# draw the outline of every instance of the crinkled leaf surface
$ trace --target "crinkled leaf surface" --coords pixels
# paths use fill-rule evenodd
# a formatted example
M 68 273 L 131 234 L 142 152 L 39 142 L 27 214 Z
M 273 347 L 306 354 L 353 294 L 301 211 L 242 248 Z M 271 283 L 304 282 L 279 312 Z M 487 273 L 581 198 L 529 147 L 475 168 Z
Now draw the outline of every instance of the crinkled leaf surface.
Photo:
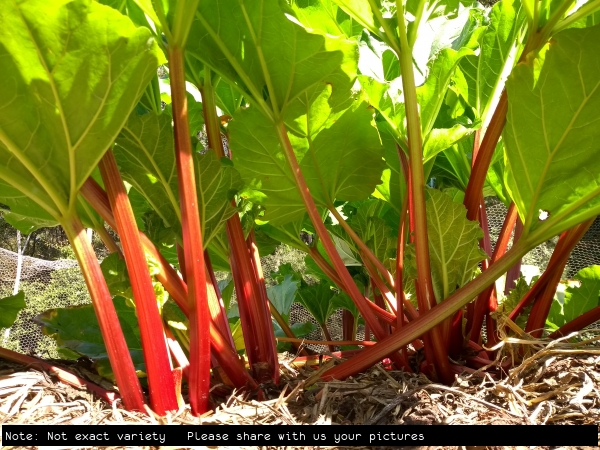
M 548 316 L 547 323 L 553 328 L 558 328 L 575 319 L 590 310 L 600 305 L 600 266 L 595 265 L 585 268 L 578 272 L 574 278 L 581 282 L 580 287 L 567 287 L 562 305 L 555 297 Z
M 368 197 L 379 183 L 384 166 L 383 152 L 377 131 L 372 124 L 372 114 L 364 104 L 355 105 L 344 112 L 335 122 L 328 121 L 329 114 L 321 115 L 308 104 L 305 114 L 305 135 L 289 135 L 308 186 L 317 206 L 325 207 L 335 200 L 360 200 Z M 265 207 L 265 219 L 276 225 L 303 219 L 304 206 L 272 123 L 252 107 L 237 114 L 230 126 L 230 141 L 241 176 L 255 192 L 254 199 Z M 300 124 L 295 130 L 302 131 Z
M 332 0 L 292 0 L 289 5 L 300 22 L 309 29 L 317 30 L 326 34 L 337 36 L 344 36 L 350 38 L 359 36 L 362 32 L 363 26 L 345 12 Z
M 471 280 L 478 263 L 487 257 L 479 247 L 479 240 L 483 237 L 483 233 L 477 222 L 466 220 L 466 208 L 461 204 L 454 202 L 451 196 L 446 193 L 432 189 L 427 190 L 428 198 L 426 202 L 428 233 L 432 276 L 436 298 L 438 302 L 446 298 L 456 290 Z M 411 243 L 407 248 L 407 256 L 410 262 L 406 264 L 408 269 L 414 279 L 416 275 L 416 270 L 414 266 L 414 247 Z
M 428 233 L 432 263 L 432 274 L 437 285 L 443 288 L 437 292 L 442 295 L 438 298 L 443 299 L 470 280 L 479 262 L 486 258 L 485 254 L 479 247 L 479 240 L 484 236 L 477 222 L 467 220 L 464 206 L 453 201 L 452 197 L 446 193 L 435 190 L 428 190 L 427 211 Z
M 195 157 L 197 180 L 197 187 L 199 200 L 198 205 L 200 211 L 203 239 L 206 245 L 214 238 L 223 224 L 238 211 L 230 202 L 243 185 L 239 174 L 229 159 L 225 158 L 218 159 L 212 150 Z
M 158 115 L 152 112 L 142 115 L 133 112 L 117 138 L 114 152 L 122 177 L 144 196 L 153 209 L 163 220 L 166 227 L 180 227 L 180 212 L 172 124 L 172 118 L 166 114 Z
M 311 34 L 298 24 L 291 21 L 286 17 L 277 0 L 266 0 L 225 2 L 214 0 L 201 1 L 190 34 L 187 47 L 189 53 L 207 64 L 229 82 L 248 95 L 265 114 L 273 119 L 281 118 L 288 104 L 315 84 L 329 82 L 342 92 L 350 87 L 356 74 L 357 49 L 355 45 L 343 38 Z
M 334 296 L 338 295 L 333 291 L 328 283 L 322 282 L 311 286 L 304 287 L 298 290 L 296 296 L 296 301 L 304 306 L 313 316 L 318 323 L 322 325 L 326 323 L 327 320 L 336 309 L 333 303 Z
M 545 223 L 538 220 L 540 211 L 548 211 L 550 224 L 554 224 L 553 235 L 597 214 L 600 210 L 600 160 L 598 156 L 600 149 L 600 52 L 597 44 L 600 40 L 600 26 L 580 29 L 569 29 L 557 34 L 543 50 L 515 68 L 507 82 L 509 106 L 504 135 L 507 165 L 506 170 L 507 185 L 524 224 L 525 234 Z
M 162 56 L 148 29 L 136 28 L 129 19 L 113 9 L 91 1 L 79 0 L 40 1 L 31 0 L 19 2 L 4 2 L 0 12 L 0 62 L 6 82 L 0 84 L 0 178 L 34 200 L 56 219 L 73 212 L 78 190 L 115 138 L 162 60 Z M 16 212 L 27 216 L 27 210 L 5 198 L 3 189 L 0 200 Z
M 379 25 L 374 15 L 369 0 L 333 0 L 355 20 L 361 24 L 365 28 L 378 35 Z
M 179 234 L 180 224 L 180 214 L 177 175 L 171 118 L 166 114 L 158 115 L 152 112 L 140 116 L 134 112 L 118 137 L 115 155 L 123 178 L 143 195 L 152 208 L 162 219 L 166 228 L 172 227 Z M 204 241 L 207 245 L 224 222 L 236 212 L 230 201 L 242 185 L 239 175 L 229 160 L 219 160 L 211 150 L 203 154 L 195 156 L 200 215 Z
M 429 73 L 424 84 L 417 88 L 417 93 L 420 109 L 421 124 L 424 136 L 427 136 L 433 128 L 436 118 L 444 100 L 445 96 L 450 80 L 462 58 L 473 53 L 471 49 L 464 47 L 457 51 L 449 48 L 441 50 L 436 57 L 430 64 L 429 69 Z
M 7 328 L 12 326 L 18 315 L 21 310 L 27 306 L 27 305 L 24 299 L 24 292 L 20 290 L 17 294 L 0 299 L 0 328 Z

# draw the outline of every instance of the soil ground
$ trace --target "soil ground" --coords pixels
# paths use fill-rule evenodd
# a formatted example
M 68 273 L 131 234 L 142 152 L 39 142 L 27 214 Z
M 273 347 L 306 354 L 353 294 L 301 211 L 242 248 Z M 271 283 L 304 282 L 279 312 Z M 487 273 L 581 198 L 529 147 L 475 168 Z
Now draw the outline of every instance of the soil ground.
M 596 344 L 599 337 L 586 342 L 544 341 L 529 342 L 526 355 L 521 364 L 504 373 L 500 366 L 457 376 L 452 387 L 433 383 L 423 375 L 387 370 L 379 364 L 362 374 L 341 382 L 318 382 L 319 373 L 337 362 L 334 358 L 319 368 L 300 365 L 291 357 L 281 359 L 281 387 L 262 387 L 268 400 L 260 402 L 249 393 L 231 393 L 226 397 L 218 397 L 219 385 L 212 389 L 213 410 L 199 418 L 193 417 L 187 406 L 166 417 L 146 416 L 124 410 L 118 401 L 112 405 L 87 392 L 70 387 L 54 379 L 46 373 L 14 364 L 0 359 L 0 424 L 124 424 L 340 424 L 596 424 L 600 424 L 600 348 Z M 504 347 L 504 361 L 514 352 L 519 341 L 514 339 Z M 69 368 L 82 373 L 88 372 L 82 363 Z M 531 448 L 548 449 L 560 447 L 478 447 L 483 448 Z M 415 449 L 462 448 L 468 447 L 411 447 Z

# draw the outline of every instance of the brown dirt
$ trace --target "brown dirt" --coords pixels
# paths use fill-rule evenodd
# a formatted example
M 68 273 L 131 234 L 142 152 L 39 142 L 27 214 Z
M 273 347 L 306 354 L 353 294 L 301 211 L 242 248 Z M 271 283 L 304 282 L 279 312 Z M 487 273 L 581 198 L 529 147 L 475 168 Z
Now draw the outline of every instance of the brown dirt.
M 282 359 L 281 388 L 265 389 L 270 399 L 259 403 L 249 394 L 234 393 L 224 399 L 213 397 L 216 408 L 200 418 L 192 417 L 188 406 L 166 417 L 147 416 L 126 411 L 117 403 L 112 406 L 87 392 L 72 388 L 51 378 L 48 374 L 0 360 L 0 424 L 112 424 L 116 423 L 159 424 L 437 424 L 600 424 L 600 347 L 596 346 L 598 337 L 584 342 L 574 343 L 561 340 L 550 342 L 505 338 L 503 352 L 508 358 L 518 345 L 526 343 L 529 354 L 521 364 L 497 379 L 484 372 L 458 375 L 451 387 L 430 382 L 424 375 L 385 370 L 380 364 L 364 373 L 341 382 L 322 382 L 317 380 L 321 369 L 298 365 L 293 358 Z M 412 447 L 416 449 L 451 448 L 456 447 Z

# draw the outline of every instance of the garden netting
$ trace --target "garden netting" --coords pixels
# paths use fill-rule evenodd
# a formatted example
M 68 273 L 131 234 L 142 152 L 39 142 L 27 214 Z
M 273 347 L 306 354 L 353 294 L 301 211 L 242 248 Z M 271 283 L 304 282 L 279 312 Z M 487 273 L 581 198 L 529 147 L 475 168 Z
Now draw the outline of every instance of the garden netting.
M 23 255 L 20 276 L 17 277 L 19 253 L 0 247 L 0 298 L 12 295 L 16 284 L 19 290 L 24 291 L 27 307 L 21 311 L 17 320 L 11 329 L 0 329 L 0 337 L 3 346 L 13 350 L 46 358 L 58 358 L 54 341 L 42 333 L 39 325 L 32 320 L 35 316 L 49 309 L 86 304 L 91 302 L 80 270 L 76 260 L 63 257 L 66 252 L 34 251 L 35 256 L 45 256 L 52 260 Z M 600 220 L 597 219 L 573 251 L 566 266 L 563 278 L 572 278 L 580 269 L 593 265 L 600 264 Z M 267 276 L 272 272 L 276 272 L 280 264 L 289 262 L 297 270 L 302 270 L 304 255 L 288 248 L 280 247 L 274 254 L 261 258 L 268 285 L 274 282 Z M 534 276 L 546 268 L 556 242 L 556 238 L 539 246 L 527 254 L 523 259 L 523 272 L 527 272 L 529 277 Z M 492 196 L 486 199 L 490 235 L 493 244 L 498 237 L 507 211 L 505 205 Z M 312 322 L 315 326 L 314 331 L 305 337 L 310 340 L 324 340 L 322 333 L 312 315 L 300 304 L 294 302 L 290 314 L 290 323 Z M 334 340 L 341 340 L 342 336 L 341 327 L 342 313 L 339 309 L 328 321 L 328 328 Z M 0 231 L 2 235 L 0 241 L 6 246 L 11 239 L 16 240 L 16 230 L 5 225 Z M 364 329 L 361 325 L 358 330 L 357 339 L 364 340 Z M 327 347 L 311 345 L 312 350 L 325 351 Z M 25 254 L 32 252 L 25 249 Z

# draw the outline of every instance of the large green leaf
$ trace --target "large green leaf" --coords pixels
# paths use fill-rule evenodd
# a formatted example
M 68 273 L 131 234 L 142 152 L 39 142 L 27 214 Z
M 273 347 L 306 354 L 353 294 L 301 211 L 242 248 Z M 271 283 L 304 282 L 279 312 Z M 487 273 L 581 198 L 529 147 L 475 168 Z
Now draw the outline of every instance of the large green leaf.
M 46 217 L 45 211 L 41 210 L 42 218 L 38 217 L 35 217 L 35 211 L 41 209 L 34 202 L 28 202 L 30 206 L 27 210 L 29 214 L 25 215 L 17 213 L 1 208 L 0 209 L 4 220 L 14 228 L 26 235 L 41 228 L 48 228 L 57 226 L 56 220 Z M 0 179 L 0 189 L 2 189 L 2 183 Z
M 457 75 L 457 85 L 461 93 L 474 109 L 478 117 L 485 120 L 493 99 L 498 95 L 502 87 L 502 74 L 507 64 L 511 63 L 510 54 L 517 41 L 525 19 L 520 0 L 504 0 L 495 4 L 489 16 L 490 23 L 480 37 L 479 55 L 469 55 L 460 61 L 460 69 Z M 464 76 L 464 82 L 460 81 Z
M 237 170 L 233 167 L 233 163 L 227 158 L 218 159 L 212 150 L 203 154 L 195 157 L 196 164 L 197 186 L 199 200 L 198 204 L 202 228 L 203 239 L 206 246 L 214 238 L 223 224 L 238 211 L 230 202 L 241 188 L 243 183 Z
M 559 302 L 557 298 L 555 298 L 551 307 L 546 323 L 554 329 L 557 329 L 580 316 L 590 310 L 600 305 L 600 266 L 595 265 L 585 268 L 578 272 L 574 278 L 582 283 L 579 287 L 567 287 L 563 302 Z
M 372 10 L 369 0 L 333 0 L 338 4 L 355 20 L 374 34 L 379 34 L 379 24 Z
M 51 309 L 36 317 L 35 321 L 41 325 L 44 333 L 54 338 L 60 351 L 65 355 L 73 357 L 86 356 L 98 363 L 100 375 L 112 377 L 103 338 L 92 305 L 86 305 L 76 307 Z M 135 366 L 138 371 L 145 371 L 140 335 L 135 310 L 127 305 L 125 299 L 117 296 L 114 301 L 116 311 L 129 349 Z
M 457 51 L 449 48 L 441 50 L 434 60 L 430 63 L 429 72 L 425 83 L 417 88 L 417 94 L 420 107 L 420 112 L 421 124 L 424 136 L 428 135 L 434 127 L 434 124 L 443 102 L 449 85 L 450 80 L 462 58 L 473 54 L 472 50 L 466 47 L 464 47 Z
M 180 211 L 172 125 L 172 119 L 166 114 L 158 115 L 152 112 L 142 115 L 133 112 L 116 140 L 114 152 L 122 177 L 144 196 L 153 209 L 163 220 L 167 227 L 180 227 Z
M 115 155 L 123 178 L 133 186 L 143 195 L 152 208 L 162 219 L 166 227 L 171 227 L 179 233 L 181 211 L 180 213 L 177 174 L 173 138 L 172 119 L 166 114 L 158 115 L 152 112 L 140 116 L 134 112 L 118 137 Z M 211 150 L 203 154 L 195 156 L 200 215 L 204 241 L 207 245 L 224 222 L 236 212 L 230 201 L 242 185 L 239 175 L 229 160 L 219 160 Z
M 210 0 L 200 2 L 187 47 L 189 53 L 209 66 L 228 82 L 247 94 L 265 114 L 275 120 L 282 118 L 286 108 L 291 102 L 316 84 L 332 83 L 337 91 L 344 92 L 350 87 L 356 74 L 357 49 L 354 44 L 342 38 L 311 34 L 298 24 L 287 19 L 277 0 L 267 0 L 227 2 Z
M 20 290 L 17 294 L 0 299 L 0 328 L 7 328 L 12 326 L 17 317 L 19 313 L 22 309 L 26 308 L 27 305 L 24 299 L 24 292 Z
M 483 233 L 477 222 L 466 220 L 466 208 L 461 204 L 454 202 L 451 196 L 446 193 L 433 189 L 429 189 L 426 203 L 429 246 L 430 252 L 432 277 L 437 300 L 440 301 L 446 298 L 456 290 L 471 280 L 479 262 L 486 258 L 485 253 L 479 247 L 479 240 L 483 237 Z M 407 267 L 413 278 L 417 277 L 414 262 L 414 246 L 410 244 L 407 248 L 407 256 L 409 260 Z
M 296 155 L 309 188 L 317 206 L 325 207 L 337 200 L 359 200 L 367 198 L 379 183 L 384 166 L 382 148 L 377 131 L 372 125 L 372 114 L 363 103 L 346 110 L 335 122 L 329 120 L 330 114 L 320 114 L 308 104 L 304 124 L 297 122 L 296 133 L 304 131 L 306 135 L 290 134 Z M 276 225 L 303 219 L 305 209 L 272 123 L 253 107 L 240 112 L 230 124 L 230 141 L 241 176 L 254 191 L 254 199 L 265 207 L 265 219 Z
M 344 36 L 350 38 L 359 36 L 362 32 L 363 26 L 337 6 L 333 0 L 292 0 L 289 5 L 296 16 L 303 25 L 310 29 L 317 30 L 326 34 L 337 36 Z
M 338 295 L 333 291 L 328 283 L 322 282 L 317 284 L 299 289 L 296 294 L 296 301 L 304 306 L 313 316 L 320 325 L 326 324 L 328 318 L 332 315 L 336 308 L 332 300 Z
M 298 281 L 294 280 L 293 279 L 292 275 L 285 275 L 283 281 L 276 285 L 267 288 L 267 293 L 269 298 L 277 310 L 284 318 L 287 322 L 289 319 L 289 313 L 298 288 Z
M 0 62 L 6 82 L 0 85 L 0 178 L 40 205 L 49 214 L 57 218 L 72 214 L 76 205 L 76 194 L 122 127 L 162 60 L 162 56 L 149 30 L 135 27 L 129 19 L 110 7 L 83 0 L 60 0 L 54 1 L 30 0 L 19 2 L 4 2 L 0 12 Z M 4 189 L 0 200 L 15 212 L 27 215 L 28 211 L 3 196 Z
M 600 148 L 600 55 L 597 44 L 600 40 L 600 26 L 580 29 L 569 29 L 557 34 L 547 46 L 514 69 L 507 82 L 509 107 L 504 135 L 506 154 L 506 175 L 508 188 L 524 223 L 524 235 L 545 224 L 555 234 L 600 213 L 600 159 L 598 155 Z M 539 219 L 540 210 L 548 213 L 547 225 Z

